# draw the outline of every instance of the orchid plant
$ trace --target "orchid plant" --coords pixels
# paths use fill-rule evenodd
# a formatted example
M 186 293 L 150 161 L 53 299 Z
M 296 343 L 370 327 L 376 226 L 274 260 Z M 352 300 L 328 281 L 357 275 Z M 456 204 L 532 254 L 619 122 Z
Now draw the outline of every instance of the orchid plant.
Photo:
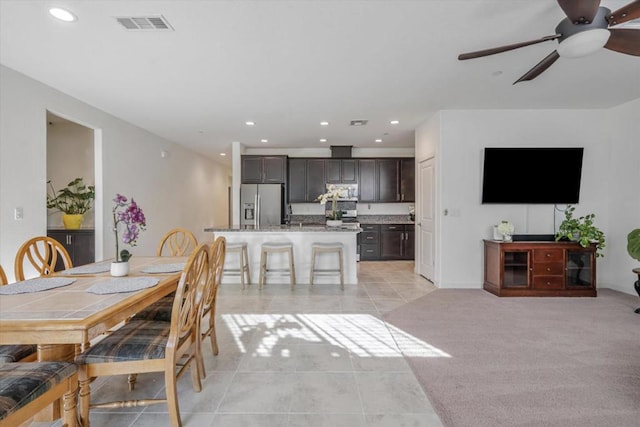
M 327 187 L 327 192 L 318 196 L 315 201 L 319 201 L 321 205 L 325 205 L 329 200 L 332 202 L 330 219 L 334 220 L 338 220 L 342 218 L 342 211 L 337 210 L 337 203 L 338 199 L 348 197 L 348 189 L 344 187 L 332 184 Z
M 116 262 L 127 262 L 132 255 L 128 250 L 124 249 L 120 252 L 119 248 L 118 225 L 124 224 L 124 231 L 122 237 L 122 242 L 135 247 L 140 231 L 144 231 L 146 226 L 146 220 L 142 210 L 132 197 L 130 203 L 127 198 L 120 194 L 116 194 L 116 196 L 113 200 L 114 206 L 112 210 L 116 245 Z

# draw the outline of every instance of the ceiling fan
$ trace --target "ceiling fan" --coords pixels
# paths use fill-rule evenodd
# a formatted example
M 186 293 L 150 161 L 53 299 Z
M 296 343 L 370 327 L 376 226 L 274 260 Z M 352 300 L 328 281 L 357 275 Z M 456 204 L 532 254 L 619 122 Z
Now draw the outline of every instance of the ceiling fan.
M 612 27 L 634 19 L 640 18 L 640 0 L 633 1 L 613 12 L 605 7 L 600 7 L 600 0 L 556 0 L 567 17 L 558 24 L 553 35 L 546 36 L 539 39 L 488 49 L 460 54 L 457 59 L 462 60 L 477 58 L 504 52 L 547 41 L 558 40 L 559 44 L 556 49 L 521 77 L 515 83 L 531 80 L 535 78 L 547 69 L 560 57 L 575 58 L 593 53 L 602 47 L 625 54 L 640 56 L 640 29 L 612 28 Z

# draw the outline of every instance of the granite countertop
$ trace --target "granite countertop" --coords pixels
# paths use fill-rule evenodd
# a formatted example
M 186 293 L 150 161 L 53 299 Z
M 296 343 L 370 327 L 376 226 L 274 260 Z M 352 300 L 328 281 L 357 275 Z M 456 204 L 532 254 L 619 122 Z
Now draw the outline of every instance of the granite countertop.
M 408 215 L 358 215 L 357 220 L 362 224 L 415 224 L 415 221 L 410 220 Z
M 329 227 L 318 224 L 294 224 L 292 225 L 280 225 L 262 226 L 258 228 L 246 225 L 240 225 L 213 227 L 208 227 L 203 230 L 206 232 L 286 232 L 329 232 L 333 233 L 348 232 L 360 232 L 362 229 L 353 225 L 345 224 L 339 227 Z

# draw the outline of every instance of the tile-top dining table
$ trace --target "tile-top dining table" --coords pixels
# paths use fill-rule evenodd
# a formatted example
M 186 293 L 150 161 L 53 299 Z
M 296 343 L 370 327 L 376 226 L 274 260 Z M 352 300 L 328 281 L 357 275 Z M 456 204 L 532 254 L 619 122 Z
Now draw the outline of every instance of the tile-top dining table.
M 115 278 L 106 270 L 111 261 L 99 262 L 56 273 L 46 278 L 55 280 L 31 279 L 17 285 L 36 289 L 28 293 L 0 294 L 0 344 L 37 344 L 39 361 L 61 360 L 72 361 L 77 354 L 89 346 L 91 340 L 103 334 L 141 310 L 176 290 L 187 257 L 151 257 L 135 256 L 130 259 L 131 271 L 127 277 Z M 37 290 L 38 285 L 56 282 L 64 282 L 62 286 L 46 290 Z M 53 412 L 44 418 L 58 418 L 58 409 L 55 404 Z M 126 290 L 140 285 L 149 287 L 131 291 Z

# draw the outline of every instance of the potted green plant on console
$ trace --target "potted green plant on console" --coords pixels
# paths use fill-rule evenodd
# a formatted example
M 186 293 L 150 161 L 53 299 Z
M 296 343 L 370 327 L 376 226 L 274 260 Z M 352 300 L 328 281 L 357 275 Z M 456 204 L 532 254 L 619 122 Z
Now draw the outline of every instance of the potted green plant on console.
M 87 186 L 83 181 L 83 178 L 77 178 L 72 181 L 64 188 L 56 192 L 50 180 L 47 182 L 53 194 L 47 194 L 47 208 L 57 210 L 63 213 L 62 220 L 66 229 L 79 229 L 84 218 L 84 214 L 91 209 L 95 198 L 95 187 L 91 185 Z
M 635 260 L 640 261 L 640 228 L 638 228 L 633 230 L 628 234 L 627 239 L 627 250 L 630 256 Z M 640 267 L 639 267 L 631 270 L 638 275 L 638 280 L 634 284 L 635 289 L 640 297 Z M 640 308 L 635 310 L 636 313 L 640 313 Z
M 593 213 L 575 218 L 573 215 L 575 210 L 574 206 L 568 205 L 565 211 L 565 218 L 559 227 L 558 231 L 555 235 L 555 240 L 567 239 L 578 243 L 583 247 L 587 247 L 591 244 L 595 244 L 596 248 L 596 257 L 601 257 L 605 256 L 602 252 L 605 246 L 605 235 L 599 228 L 594 225 L 595 214 Z

